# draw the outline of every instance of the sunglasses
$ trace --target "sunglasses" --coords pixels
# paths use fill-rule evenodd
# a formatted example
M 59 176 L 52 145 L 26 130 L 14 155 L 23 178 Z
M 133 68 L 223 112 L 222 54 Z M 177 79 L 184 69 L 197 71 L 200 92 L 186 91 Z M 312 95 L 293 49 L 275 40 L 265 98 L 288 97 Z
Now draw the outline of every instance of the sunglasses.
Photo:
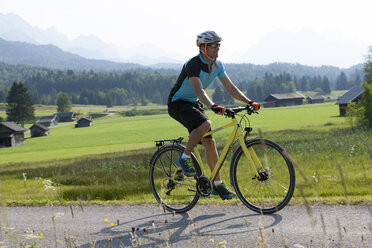
M 215 48 L 220 47 L 220 44 L 218 43 L 210 43 L 212 44 L 208 44 L 208 47 Z

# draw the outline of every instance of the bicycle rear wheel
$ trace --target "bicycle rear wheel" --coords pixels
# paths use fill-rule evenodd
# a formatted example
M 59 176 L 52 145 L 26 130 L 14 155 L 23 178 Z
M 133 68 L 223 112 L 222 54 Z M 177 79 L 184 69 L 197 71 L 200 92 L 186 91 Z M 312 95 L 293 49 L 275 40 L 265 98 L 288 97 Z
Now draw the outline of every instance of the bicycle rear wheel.
M 257 169 L 245 156 L 242 147 L 239 147 L 234 154 L 230 169 L 230 173 L 231 183 L 234 187 L 239 198 L 246 206 L 257 213 L 270 214 L 279 211 L 288 204 L 293 194 L 295 186 L 295 173 L 292 162 L 286 152 L 277 144 L 271 141 L 263 139 L 253 139 L 246 143 L 247 148 L 252 148 L 260 162 L 262 167 Z
M 199 195 L 196 190 L 196 179 L 193 177 L 188 177 L 183 174 L 181 169 L 175 164 L 175 160 L 183 153 L 184 147 L 180 145 L 167 145 L 160 148 L 153 156 L 150 162 L 149 178 L 152 191 L 157 201 L 161 204 L 165 206 L 168 211 L 179 213 L 183 213 L 188 211 L 193 208 L 199 199 Z M 198 178 L 201 174 L 200 167 L 195 157 L 192 154 L 192 159 L 194 168 Z

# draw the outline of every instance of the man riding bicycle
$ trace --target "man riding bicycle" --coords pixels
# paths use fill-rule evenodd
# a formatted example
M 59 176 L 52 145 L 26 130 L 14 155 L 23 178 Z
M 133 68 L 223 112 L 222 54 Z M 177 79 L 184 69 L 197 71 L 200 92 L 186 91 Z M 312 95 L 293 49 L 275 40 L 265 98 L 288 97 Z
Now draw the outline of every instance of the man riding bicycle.
M 226 73 L 223 64 L 217 60 L 220 44 L 222 38 L 213 31 L 207 31 L 198 35 L 196 44 L 199 48 L 199 54 L 187 61 L 184 65 L 175 85 L 171 90 L 168 101 L 168 112 L 170 116 L 179 122 L 188 129 L 190 135 L 184 152 L 175 162 L 182 170 L 186 176 L 193 177 L 196 173 L 192 165 L 191 153 L 194 148 L 200 141 L 205 148 L 207 163 L 211 170 L 213 170 L 218 160 L 218 155 L 214 138 L 210 135 L 203 138 L 204 134 L 211 130 L 211 122 L 205 114 L 203 108 L 203 104 L 217 114 L 224 115 L 225 108 L 214 103 L 206 94 L 205 90 L 213 81 L 217 77 L 230 95 L 234 98 L 240 101 L 253 106 L 257 111 L 260 107 L 259 104 L 250 100 L 235 86 Z M 227 188 L 221 179 L 220 174 L 218 174 L 214 182 L 212 195 L 219 195 L 223 200 L 227 199 L 231 199 L 237 195 Z

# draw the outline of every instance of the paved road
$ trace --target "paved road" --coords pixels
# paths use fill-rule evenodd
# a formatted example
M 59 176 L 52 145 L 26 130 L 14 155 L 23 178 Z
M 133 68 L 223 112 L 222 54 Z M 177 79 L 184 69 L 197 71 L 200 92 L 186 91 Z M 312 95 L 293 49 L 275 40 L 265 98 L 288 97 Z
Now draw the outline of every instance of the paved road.
M 19 242 L 37 242 L 38 247 L 94 247 L 119 247 L 130 247 L 140 241 L 141 247 L 168 247 L 192 247 L 218 247 L 218 242 L 225 242 L 227 247 L 260 247 L 260 241 L 270 247 L 325 247 L 372 247 L 372 206 L 311 206 L 311 213 L 303 206 L 288 206 L 277 214 L 262 216 L 256 214 L 243 206 L 212 206 L 198 205 L 187 214 L 173 215 L 169 213 L 165 214 L 159 206 L 147 206 L 107 206 L 41 207 L 9 207 L 1 209 L 1 242 L 8 247 L 19 247 Z M 40 238 L 27 240 L 25 231 L 32 231 L 35 237 L 39 233 L 44 235 Z M 132 228 L 135 228 L 136 238 L 132 237 Z

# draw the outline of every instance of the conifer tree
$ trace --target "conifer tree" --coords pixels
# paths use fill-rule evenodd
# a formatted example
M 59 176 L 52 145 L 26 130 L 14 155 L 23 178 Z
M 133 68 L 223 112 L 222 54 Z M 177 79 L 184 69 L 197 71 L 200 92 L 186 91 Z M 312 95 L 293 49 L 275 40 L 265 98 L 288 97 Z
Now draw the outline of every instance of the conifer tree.
M 321 88 L 324 94 L 330 94 L 331 92 L 330 82 L 328 78 L 325 76 L 324 75 L 322 82 L 322 86 Z
M 364 108 L 364 118 L 367 123 L 368 127 L 372 127 L 372 45 L 369 49 L 369 53 L 367 57 L 367 60 L 364 66 L 365 78 L 365 82 L 362 86 L 366 89 L 365 90 L 362 95 L 361 102 L 361 104 Z
M 13 121 L 21 124 L 23 128 L 25 122 L 30 121 L 34 119 L 34 109 L 29 92 L 22 82 L 14 82 L 10 89 L 6 98 L 7 108 L 6 112 L 8 121 Z
M 224 103 L 224 95 L 222 90 L 219 85 L 217 85 L 214 92 L 212 96 L 213 101 L 218 104 L 220 104 Z

